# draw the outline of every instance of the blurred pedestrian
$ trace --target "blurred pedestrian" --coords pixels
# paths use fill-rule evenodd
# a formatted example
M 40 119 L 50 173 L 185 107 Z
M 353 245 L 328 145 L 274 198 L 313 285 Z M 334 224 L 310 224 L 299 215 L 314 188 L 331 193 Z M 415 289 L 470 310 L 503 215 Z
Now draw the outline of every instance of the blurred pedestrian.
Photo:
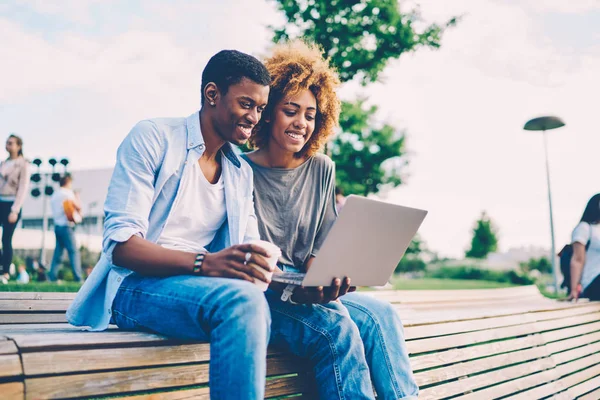
M 345 204 L 346 200 L 346 198 L 343 191 L 340 187 L 336 187 L 335 190 L 336 209 L 338 213 L 339 213 Z
M 12 238 L 18 222 L 21 216 L 21 209 L 26 197 L 29 187 L 30 177 L 29 164 L 23 155 L 23 142 L 21 138 L 11 133 L 6 142 L 6 150 L 8 153 L 8 158 L 0 163 L 0 224 L 2 227 L 2 249 L 0 252 L 0 262 L 2 265 L 2 283 L 7 283 L 10 277 L 9 270 L 13 257 Z
M 29 283 L 30 279 L 30 277 L 27 271 L 26 270 L 26 266 L 22 264 L 18 266 L 18 270 L 17 283 L 24 284 L 25 284 Z
M 572 240 L 573 254 L 571 260 L 571 293 L 568 299 L 577 300 L 580 296 L 594 300 L 600 300 L 600 192 L 589 200 L 579 224 L 575 228 L 572 235 Z
M 54 221 L 54 227 L 56 239 L 56 244 L 51 266 L 48 276 L 49 281 L 56 281 L 64 250 L 66 249 L 68 254 L 75 281 L 82 282 L 81 262 L 79 250 L 76 243 L 75 232 L 75 224 L 81 222 L 81 203 L 78 194 L 73 191 L 72 186 L 73 177 L 69 174 L 65 174 L 60 181 L 60 187 L 52 196 L 50 201 L 52 213 Z

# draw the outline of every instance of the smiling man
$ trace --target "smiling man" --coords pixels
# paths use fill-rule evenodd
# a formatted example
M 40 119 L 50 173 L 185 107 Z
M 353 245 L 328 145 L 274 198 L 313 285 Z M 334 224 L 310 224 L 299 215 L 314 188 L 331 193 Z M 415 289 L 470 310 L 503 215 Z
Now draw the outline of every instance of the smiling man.
M 266 352 L 270 331 L 270 314 L 263 292 L 253 283 L 256 279 L 270 282 L 250 264 L 271 271 L 263 256 L 269 256 L 263 249 L 244 243 L 259 237 L 252 196 L 252 169 L 234 153 L 230 143 L 242 144 L 247 141 L 268 100 L 270 77 L 265 67 L 254 57 L 235 51 L 226 50 L 218 53 L 210 59 L 202 75 L 202 109 L 186 118 L 153 119 L 139 122 L 121 144 L 105 204 L 105 221 L 102 257 L 66 313 L 70 324 L 103 331 L 111 322 L 121 329 L 150 331 L 181 339 L 211 340 L 210 380 L 211 399 L 263 399 L 266 371 Z

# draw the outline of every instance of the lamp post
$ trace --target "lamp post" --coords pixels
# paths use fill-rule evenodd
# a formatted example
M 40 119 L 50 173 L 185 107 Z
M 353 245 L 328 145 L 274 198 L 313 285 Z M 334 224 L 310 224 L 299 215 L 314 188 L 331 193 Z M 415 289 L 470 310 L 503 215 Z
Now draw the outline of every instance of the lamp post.
M 39 262 L 41 265 L 46 266 L 45 255 L 46 233 L 48 229 L 47 207 L 48 199 L 54 193 L 54 189 L 50 182 L 59 182 L 61 178 L 61 173 L 56 172 L 55 168 L 58 163 L 55 158 L 49 158 L 48 163 L 52 168 L 52 172 L 40 172 L 40 166 L 44 163 L 40 158 L 36 158 L 31 162 L 37 167 L 37 171 L 31 175 L 31 180 L 34 184 L 38 184 L 42 181 L 43 193 L 37 185 L 31 191 L 31 195 L 35 198 L 43 195 L 42 210 L 42 231 Z M 63 168 L 63 176 L 67 171 L 68 159 L 64 158 L 59 161 Z
M 550 224 L 551 246 L 551 263 L 553 272 L 555 293 L 558 293 L 559 289 L 558 278 L 558 266 L 556 262 L 556 253 L 554 231 L 553 213 L 551 191 L 549 166 L 548 155 L 546 131 L 558 128 L 565 126 L 565 124 L 560 118 L 553 116 L 544 116 L 529 120 L 523 127 L 524 130 L 533 131 L 542 131 L 545 155 L 546 173 L 548 193 Z

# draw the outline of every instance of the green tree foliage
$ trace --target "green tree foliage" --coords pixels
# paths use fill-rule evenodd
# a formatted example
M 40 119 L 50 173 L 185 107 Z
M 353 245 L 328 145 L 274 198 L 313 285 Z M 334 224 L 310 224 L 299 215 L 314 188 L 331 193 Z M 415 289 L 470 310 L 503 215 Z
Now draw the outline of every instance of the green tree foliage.
M 538 258 L 532 258 L 526 262 L 520 264 L 520 266 L 523 271 L 528 273 L 534 270 L 537 270 L 542 273 L 548 273 L 546 274 L 552 273 L 552 266 L 550 260 L 546 257 L 542 257 Z
M 361 99 L 353 103 L 343 102 L 340 119 L 341 133 L 335 136 L 331 144 L 331 156 L 336 165 L 336 183 L 346 195 L 351 194 L 365 195 L 378 191 L 382 185 L 387 184 L 398 187 L 402 182 L 402 170 L 408 162 L 404 155 L 405 139 L 404 133 L 387 124 L 376 128 L 375 115 L 377 111 L 377 106 L 365 107 L 365 101 Z
M 425 244 L 418 234 L 413 238 L 413 239 L 409 245 L 403 257 L 400 261 L 395 269 L 395 273 L 415 272 L 426 271 L 426 263 L 422 260 L 421 255 L 425 252 L 429 252 L 426 248 Z
M 439 48 L 444 30 L 458 21 L 454 17 L 442 25 L 434 24 L 424 25 L 417 9 L 401 13 L 398 0 L 277 0 L 279 8 L 284 14 L 288 22 L 284 27 L 274 30 L 274 41 L 278 42 L 299 37 L 303 37 L 321 45 L 334 66 L 339 70 L 341 81 L 347 81 L 359 76 L 363 84 L 376 81 L 389 60 L 399 58 L 401 54 L 412 51 L 422 47 Z
M 466 257 L 482 259 L 486 257 L 490 253 L 496 251 L 497 247 L 497 243 L 496 230 L 491 220 L 484 211 L 481 215 L 480 219 L 477 221 L 473 230 L 473 237 L 471 243 L 471 248 L 466 253 Z

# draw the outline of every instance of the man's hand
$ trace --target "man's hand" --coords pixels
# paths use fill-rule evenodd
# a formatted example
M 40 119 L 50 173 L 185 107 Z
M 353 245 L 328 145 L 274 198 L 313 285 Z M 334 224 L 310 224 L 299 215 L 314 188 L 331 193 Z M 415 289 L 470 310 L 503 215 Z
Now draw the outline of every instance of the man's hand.
M 255 267 L 264 269 L 267 272 L 273 272 L 273 270 L 267 262 L 265 258 L 270 256 L 267 251 L 256 245 L 250 244 L 243 244 L 230 247 L 215 253 L 206 253 L 202 266 L 203 276 L 234 278 L 253 282 L 257 279 L 270 284 L 270 279 L 267 278 Z M 250 254 L 248 260 L 246 254 Z
M 12 212 L 11 212 L 8 217 L 8 222 L 11 224 L 13 224 L 17 222 L 18 217 L 18 213 Z
M 327 287 L 297 287 L 294 291 L 292 297 L 292 301 L 302 304 L 325 304 L 335 300 L 349 292 L 355 291 L 357 287 L 350 286 L 351 279 L 347 277 L 343 279 L 343 281 L 338 278 L 333 279 L 331 286 Z

